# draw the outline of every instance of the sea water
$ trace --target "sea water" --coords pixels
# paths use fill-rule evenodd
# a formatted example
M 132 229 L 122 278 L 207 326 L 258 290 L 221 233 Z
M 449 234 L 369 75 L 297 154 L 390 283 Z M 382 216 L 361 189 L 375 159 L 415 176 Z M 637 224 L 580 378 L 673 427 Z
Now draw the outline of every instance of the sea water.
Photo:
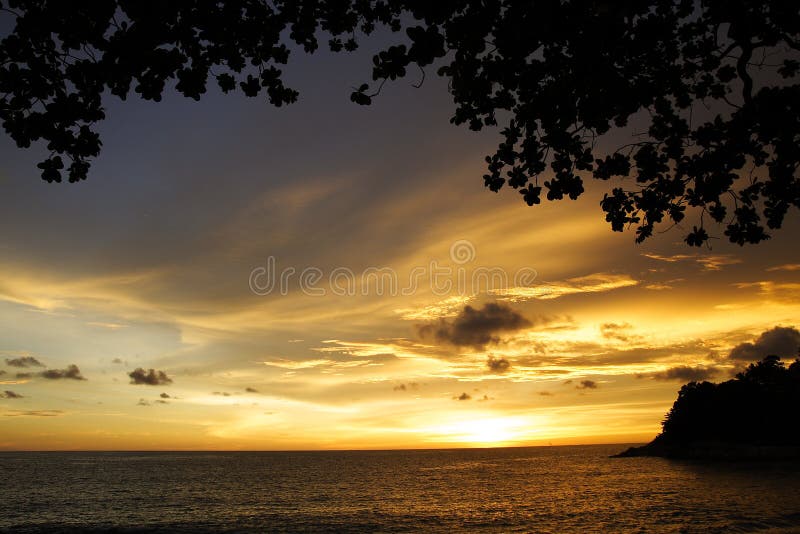
M 291 452 L 116 452 L 0 453 L 0 531 L 233 532 L 633 532 L 800 532 L 800 464 L 702 463 L 651 458 L 608 458 L 626 446 L 597 446 L 435 450 Z

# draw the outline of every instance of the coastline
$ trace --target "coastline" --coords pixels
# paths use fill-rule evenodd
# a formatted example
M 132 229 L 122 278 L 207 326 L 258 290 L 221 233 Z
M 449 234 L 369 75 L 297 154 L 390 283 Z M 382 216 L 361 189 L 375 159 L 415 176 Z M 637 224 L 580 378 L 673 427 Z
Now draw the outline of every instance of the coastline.
M 643 446 L 632 447 L 611 456 L 611 458 L 656 457 L 675 459 L 713 461 L 781 461 L 800 460 L 800 445 L 767 445 L 745 444 L 706 441 L 700 442 L 665 444 L 656 440 Z

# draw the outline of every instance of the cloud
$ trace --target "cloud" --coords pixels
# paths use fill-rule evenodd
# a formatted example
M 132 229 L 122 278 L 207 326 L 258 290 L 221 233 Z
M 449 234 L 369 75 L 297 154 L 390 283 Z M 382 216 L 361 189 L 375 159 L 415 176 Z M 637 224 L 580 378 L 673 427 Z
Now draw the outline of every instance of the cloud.
M 170 395 L 164 392 L 163 391 L 160 395 L 160 396 L 162 399 L 166 399 L 173 398 Z
M 71 364 L 65 369 L 51 369 L 38 373 L 41 377 L 52 380 L 65 379 L 82 380 L 86 380 L 86 378 L 82 376 L 80 371 L 76 364 Z
M 0 376 L 7 374 L 5 370 L 0 370 Z
M 499 339 L 495 334 L 505 331 L 514 331 L 531 326 L 531 322 L 519 313 L 508 306 L 500 303 L 486 303 L 483 308 L 477 309 L 468 305 L 453 319 L 441 319 L 434 323 L 417 325 L 417 333 L 421 339 L 459 346 L 469 346 L 479 349 L 491 342 L 497 343 Z
M 88 322 L 87 325 L 100 328 L 104 328 L 112 330 L 116 330 L 121 328 L 125 328 L 128 326 L 124 324 L 105 322 Z
M 13 391 L 7 390 L 3 392 L 0 392 L 0 398 L 13 399 L 25 398 L 24 397 L 24 396 Z
M 254 388 L 250 387 L 246 387 L 245 390 L 245 392 L 250 393 L 258 393 L 258 390 Z
M 554 394 L 548 391 L 541 391 L 537 393 L 539 394 L 537 395 L 544 396 L 553 396 Z
M 499 295 L 510 301 L 515 302 L 531 299 L 549 300 L 559 298 L 563 296 L 575 294 L 603 292 L 638 285 L 639 281 L 632 278 L 626 274 L 597 273 L 586 276 L 573 278 L 562 281 L 550 282 L 528 287 L 514 287 L 506 289 L 493 290 L 491 293 Z
M 125 364 L 124 360 L 123 360 L 120 358 L 115 358 L 111 360 L 111 363 L 118 364 Z
M 601 335 L 607 339 L 614 339 L 619 341 L 626 342 L 630 340 L 631 336 L 625 332 L 633 327 L 627 323 L 605 323 L 600 326 Z
M 660 372 L 653 373 L 646 375 L 638 375 L 639 378 L 649 377 L 656 380 L 665 380 L 663 381 L 675 380 L 683 382 L 700 381 L 706 380 L 714 376 L 719 373 L 719 369 L 714 367 L 690 366 L 675 366 Z
M 733 348 L 729 354 L 729 358 L 734 360 L 753 361 L 760 360 L 768 355 L 776 355 L 783 358 L 793 358 L 797 356 L 800 349 L 800 333 L 795 327 L 784 327 L 778 326 L 770 330 L 765 331 L 753 342 L 748 342 L 742 343 Z
M 376 342 L 346 341 L 333 339 L 321 341 L 327 346 L 311 348 L 316 352 L 337 354 L 343 357 L 352 358 L 369 358 L 364 360 L 357 360 L 369 365 L 375 363 L 386 363 L 395 362 L 405 358 L 416 358 L 422 356 L 434 358 L 440 358 L 450 354 L 450 351 L 446 351 L 439 347 L 433 347 L 420 342 L 404 338 L 382 338 Z M 279 362 L 263 362 L 268 365 L 275 365 L 281 367 L 292 368 L 286 365 L 289 360 L 283 360 Z M 321 360 L 328 365 L 335 363 L 331 360 Z M 343 363 L 352 364 L 352 362 L 339 362 Z
M 228 397 L 232 395 L 228 392 L 224 392 L 214 391 L 216 392 L 212 392 L 212 395 Z
M 729 265 L 742 263 L 740 259 L 722 255 L 720 256 L 700 256 L 695 260 L 698 264 L 702 265 L 705 270 L 710 271 L 718 271 L 722 269 L 722 267 Z
M 720 271 L 724 266 L 742 263 L 742 261 L 729 255 L 702 255 L 698 254 L 690 255 L 682 254 L 667 256 L 651 253 L 645 253 L 641 255 L 654 260 L 672 263 L 687 261 L 692 261 L 700 265 L 705 271 Z
M 465 392 L 460 395 L 456 397 L 453 397 L 454 400 L 462 401 L 466 401 L 471 399 L 471 396 Z
M 417 389 L 419 384 L 416 382 L 410 382 L 407 384 L 403 383 L 395 386 L 393 387 L 393 391 L 400 391 L 415 390 Z
M 324 369 L 328 368 L 341 369 L 369 366 L 380 362 L 376 361 L 382 359 L 395 359 L 394 355 L 387 354 L 385 355 L 371 355 L 370 359 L 349 359 L 345 361 L 341 361 L 328 358 L 322 358 L 298 361 L 286 359 L 281 359 L 269 361 L 263 361 L 262 364 L 294 371 L 310 369 Z M 322 348 L 312 349 L 321 352 L 339 352 L 339 348 L 324 347 Z M 324 343 L 339 343 L 335 340 L 328 340 Z
M 400 314 L 402 319 L 407 320 L 433 320 L 445 317 L 451 317 L 457 315 L 464 305 L 471 300 L 472 297 L 466 296 L 452 296 L 437 303 L 420 308 L 406 308 L 394 310 L 396 313 Z
M 664 290 L 673 289 L 673 286 L 670 285 L 665 283 L 651 283 L 653 284 L 648 284 L 644 286 L 645 289 L 659 291 Z
M 489 370 L 494 373 L 501 374 L 509 370 L 510 366 L 510 362 L 506 359 L 501 357 L 499 358 L 494 358 L 493 356 L 489 356 L 487 360 L 486 364 Z
M 141 397 L 137 403 L 137 406 L 151 406 L 151 403 L 147 400 Z M 163 398 L 161 399 L 157 399 L 153 402 L 157 404 L 169 404 L 169 401 L 163 399 Z
M 17 379 L 22 379 L 24 380 L 32 378 L 35 374 L 28 372 L 19 372 L 15 375 Z
M 576 386 L 576 389 L 584 390 L 589 389 L 597 389 L 598 385 L 595 381 L 591 380 L 582 380 L 578 386 Z
M 800 264 L 784 264 L 765 269 L 770 272 L 781 271 L 787 271 L 791 272 L 796 271 L 800 271 Z
M 130 383 L 133 384 L 156 385 L 165 385 L 170 384 L 174 381 L 167 376 L 164 371 L 157 371 L 152 368 L 146 371 L 142 368 L 138 368 L 127 374 L 131 379 Z
M 60 410 L 32 410 L 28 411 L 22 410 L 11 410 L 4 413 L 5 416 L 10 417 L 54 417 L 62 415 L 64 412 Z
M 21 357 L 9 359 L 5 359 L 5 361 L 8 366 L 24 368 L 31 367 L 44 367 L 44 365 L 34 357 L 30 356 Z
M 795 304 L 800 298 L 800 283 L 788 282 L 758 281 L 756 282 L 747 282 L 734 284 L 736 288 L 743 289 L 756 289 L 762 301 L 770 301 L 791 304 Z

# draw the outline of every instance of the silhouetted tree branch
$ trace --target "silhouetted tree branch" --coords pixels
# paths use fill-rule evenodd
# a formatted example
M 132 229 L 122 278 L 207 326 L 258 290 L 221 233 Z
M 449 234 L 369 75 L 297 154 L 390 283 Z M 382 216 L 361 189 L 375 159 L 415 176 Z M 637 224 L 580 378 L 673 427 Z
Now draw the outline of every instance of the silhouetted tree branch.
M 789 209 L 800 207 L 800 87 L 797 83 L 800 16 L 796 1 L 748 2 L 740 0 L 655 0 L 648 2 L 489 0 L 478 2 L 447 0 L 233 0 L 222 2 L 123 0 L 99 2 L 0 0 L 0 9 L 12 30 L 0 41 L 0 116 L 5 130 L 21 148 L 43 139 L 51 155 L 38 165 L 46 181 L 83 180 L 102 144 L 93 126 L 106 117 L 102 102 L 106 92 L 125 99 L 132 89 L 144 99 L 159 101 L 167 85 L 198 101 L 212 78 L 224 92 L 239 90 L 251 98 L 263 94 L 276 107 L 296 101 L 298 92 L 282 83 L 282 68 L 296 47 L 313 54 L 323 38 L 332 52 L 356 50 L 361 37 L 382 26 L 401 34 L 400 42 L 378 52 L 373 58 L 372 83 L 360 84 L 350 97 L 353 102 L 368 106 L 386 82 L 406 76 L 408 67 L 438 64 L 438 75 L 446 77 L 456 107 L 451 122 L 477 130 L 503 122 L 498 150 L 487 158 L 486 187 L 495 192 L 507 185 L 519 191 L 527 204 L 581 196 L 586 178 L 627 181 L 630 187 L 613 186 L 600 203 L 614 231 L 635 227 L 637 242 L 651 237 L 657 224 L 681 224 L 690 209 L 701 219 L 685 237 L 690 246 L 708 243 L 707 218 L 725 226 L 724 234 L 735 244 L 757 243 L 770 237 L 766 230 L 780 228 Z M 646 121 L 646 140 L 609 153 L 598 153 L 597 139 L 632 123 Z M 754 53 L 781 52 L 780 66 L 749 63 Z M 707 120 L 699 120 L 697 110 L 704 110 Z

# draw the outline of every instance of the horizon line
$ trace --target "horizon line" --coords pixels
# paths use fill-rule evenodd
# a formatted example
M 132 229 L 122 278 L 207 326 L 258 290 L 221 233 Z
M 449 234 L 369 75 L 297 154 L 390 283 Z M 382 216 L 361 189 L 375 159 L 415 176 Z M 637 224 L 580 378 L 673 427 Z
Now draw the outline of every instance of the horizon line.
M 289 452 L 373 452 L 426 451 L 450 451 L 508 449 L 541 448 L 586 447 L 613 446 L 633 446 L 648 443 L 646 442 L 617 442 L 613 443 L 556 444 L 492 446 L 476 447 L 436 447 L 360 448 L 281 449 L 0 449 L 0 454 L 7 453 L 266 453 Z

